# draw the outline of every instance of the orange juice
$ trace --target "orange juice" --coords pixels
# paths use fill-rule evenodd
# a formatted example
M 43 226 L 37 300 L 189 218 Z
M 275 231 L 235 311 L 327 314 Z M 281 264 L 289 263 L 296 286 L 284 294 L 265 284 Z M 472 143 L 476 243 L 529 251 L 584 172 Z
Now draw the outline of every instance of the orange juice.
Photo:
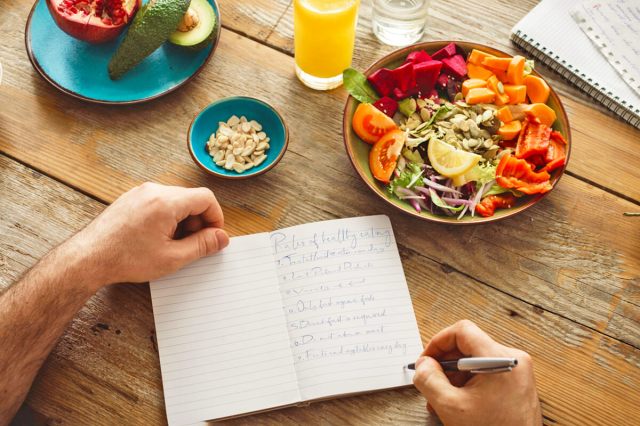
M 301 81 L 310 87 L 317 89 L 327 89 L 335 87 L 341 84 L 343 70 L 349 67 L 351 63 L 354 45 L 357 13 L 360 0 L 294 0 L 294 40 L 296 72 Z

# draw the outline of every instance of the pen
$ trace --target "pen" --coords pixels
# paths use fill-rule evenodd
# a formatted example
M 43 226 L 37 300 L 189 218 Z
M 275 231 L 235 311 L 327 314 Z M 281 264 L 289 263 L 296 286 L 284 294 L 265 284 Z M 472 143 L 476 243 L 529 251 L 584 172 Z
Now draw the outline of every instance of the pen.
M 510 372 L 513 368 L 517 366 L 518 362 L 516 358 L 482 357 L 472 357 L 468 358 L 463 358 L 456 360 L 448 360 L 439 362 L 444 371 L 467 371 L 473 373 L 482 374 L 491 373 Z M 403 367 L 404 369 L 415 370 L 415 363 L 411 363 Z

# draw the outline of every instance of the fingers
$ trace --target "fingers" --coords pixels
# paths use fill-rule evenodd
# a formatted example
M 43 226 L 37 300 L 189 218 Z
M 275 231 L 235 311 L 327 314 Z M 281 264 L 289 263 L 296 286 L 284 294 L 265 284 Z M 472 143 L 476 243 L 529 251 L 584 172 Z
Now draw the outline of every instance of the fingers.
M 179 222 L 190 216 L 200 216 L 204 225 L 217 228 L 222 228 L 224 224 L 223 212 L 212 191 L 206 188 L 178 188 L 176 187 L 171 197 L 176 216 L 176 220 Z
M 182 223 L 182 228 L 186 235 L 196 232 L 200 230 L 206 226 L 201 216 L 188 216 Z
M 466 356 L 499 356 L 495 351 L 502 347 L 476 325 L 472 322 L 468 320 L 462 320 L 444 329 L 435 335 L 427 345 L 424 355 L 440 359 L 445 355 L 457 350 L 462 354 Z
M 416 362 L 416 371 L 413 380 L 414 385 L 425 397 L 430 405 L 438 412 L 440 407 L 452 404 L 459 395 L 460 390 L 452 385 L 443 371 L 439 363 L 434 359 L 430 357 L 420 357 Z
M 226 232 L 221 229 L 210 227 L 206 227 L 180 240 L 176 240 L 171 243 L 175 252 L 175 256 L 178 260 L 179 266 L 185 265 L 207 255 L 213 254 L 225 248 L 229 243 L 229 238 Z

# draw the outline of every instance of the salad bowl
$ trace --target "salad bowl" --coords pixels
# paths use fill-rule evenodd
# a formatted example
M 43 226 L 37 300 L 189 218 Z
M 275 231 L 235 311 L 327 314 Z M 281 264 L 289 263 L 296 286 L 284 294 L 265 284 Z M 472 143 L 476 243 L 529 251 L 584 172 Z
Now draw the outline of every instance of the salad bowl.
M 424 209 L 418 211 L 408 202 L 397 197 L 394 193 L 390 192 L 385 184 L 375 179 L 369 165 L 369 154 L 372 145 L 366 143 L 357 136 L 352 126 L 354 114 L 360 102 L 350 95 L 344 108 L 343 121 L 343 137 L 346 150 L 350 160 L 362 180 L 378 197 L 399 210 L 420 219 L 435 222 L 462 225 L 485 223 L 500 220 L 517 214 L 535 205 L 551 191 L 540 194 L 536 194 L 519 197 L 511 208 L 499 209 L 491 217 L 465 215 L 459 218 L 455 214 L 451 216 L 436 214 Z M 460 41 L 435 41 L 415 44 L 395 51 L 382 58 L 366 69 L 363 73 L 367 77 L 382 68 L 394 69 L 402 65 L 410 53 L 424 50 L 430 55 L 451 43 L 455 43 L 458 47 L 464 51 L 465 56 L 475 48 L 497 57 L 512 57 L 506 53 L 482 44 Z M 566 140 L 565 157 L 564 165 L 551 172 L 550 183 L 554 189 L 563 174 L 569 159 L 571 147 L 571 138 L 569 122 L 564 108 L 556 92 L 549 86 L 550 93 L 546 103 L 555 113 L 557 118 L 553 124 L 552 129 L 562 134 Z M 532 75 L 542 78 L 534 69 Z

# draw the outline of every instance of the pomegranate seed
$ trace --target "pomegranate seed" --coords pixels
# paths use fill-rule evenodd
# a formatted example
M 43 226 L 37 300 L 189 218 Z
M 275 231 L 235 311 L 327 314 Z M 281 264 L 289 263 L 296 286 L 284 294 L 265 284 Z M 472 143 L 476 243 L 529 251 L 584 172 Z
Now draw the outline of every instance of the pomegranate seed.
M 106 25 L 112 25 L 112 22 L 110 18 L 106 17 L 107 18 L 102 18 L 102 22 Z
M 68 9 L 70 10 L 69 11 L 74 14 L 78 12 L 78 11 L 76 7 L 72 7 Z

